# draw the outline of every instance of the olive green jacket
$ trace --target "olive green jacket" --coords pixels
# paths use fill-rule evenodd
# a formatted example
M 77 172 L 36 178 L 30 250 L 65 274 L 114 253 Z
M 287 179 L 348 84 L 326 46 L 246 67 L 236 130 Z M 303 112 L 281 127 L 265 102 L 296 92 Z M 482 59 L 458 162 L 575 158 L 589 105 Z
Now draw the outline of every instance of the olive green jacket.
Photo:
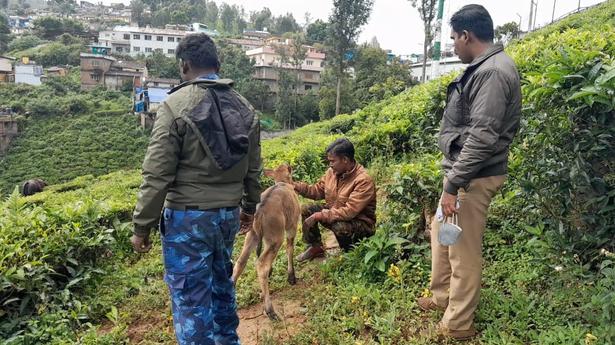
M 227 79 L 215 80 L 201 80 L 182 84 L 176 88 L 159 108 L 143 165 L 143 181 L 138 194 L 138 199 L 133 215 L 134 233 L 143 236 L 149 235 L 151 228 L 157 228 L 162 206 L 174 209 L 206 209 L 241 206 L 244 212 L 253 214 L 260 197 L 260 187 L 259 180 L 261 172 L 260 125 L 253 108 L 241 95 L 231 89 L 232 81 Z

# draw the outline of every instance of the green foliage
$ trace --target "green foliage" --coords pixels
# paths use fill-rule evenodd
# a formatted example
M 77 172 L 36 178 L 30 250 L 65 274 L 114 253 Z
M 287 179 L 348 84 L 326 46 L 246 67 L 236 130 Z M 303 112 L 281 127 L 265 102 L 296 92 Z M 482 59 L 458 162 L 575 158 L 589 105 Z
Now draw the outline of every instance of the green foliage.
M 327 38 L 328 26 L 327 22 L 322 21 L 321 19 L 317 19 L 314 23 L 309 24 L 306 30 L 306 38 L 312 43 L 324 43 Z
M 5 12 L 0 12 L 0 54 L 8 49 L 9 39 L 10 30 L 8 24 L 8 17 L 3 13 Z
M 586 260 L 593 258 L 598 249 L 615 247 L 615 206 L 615 182 L 612 177 L 615 164 L 615 147 L 612 142 L 615 137 L 614 109 L 615 77 L 615 32 L 611 27 L 595 28 L 601 35 L 596 35 L 597 31 L 572 29 L 565 32 L 536 37 L 532 41 L 512 47 L 511 54 L 516 60 L 523 77 L 523 90 L 526 105 L 520 135 L 515 150 L 515 175 L 527 196 L 529 205 L 540 210 L 545 220 L 549 223 L 548 234 L 560 245 L 582 254 Z
M 32 29 L 35 35 L 45 40 L 53 40 L 65 33 L 75 36 L 84 36 L 86 31 L 83 25 L 78 21 L 68 18 L 59 18 L 49 16 L 45 17 L 36 18 L 32 23 Z
M 175 58 L 168 57 L 162 52 L 157 50 L 145 58 L 146 67 L 147 67 L 149 75 L 154 77 L 167 78 L 180 79 L 179 68 L 178 64 Z
M 121 258 L 128 251 L 130 227 L 122 226 L 116 219 L 125 219 L 130 213 L 134 205 L 137 188 L 142 180 L 136 171 L 127 172 L 121 171 L 96 179 L 91 176 L 85 176 L 66 184 L 53 186 L 36 195 L 24 198 L 16 191 L 0 205 L 0 279 L 0 303 L 3 307 L 0 319 L 8 318 L 11 322 L 3 321 L 0 325 L 0 336 L 12 343 L 46 343 L 56 336 L 65 334 L 88 318 L 89 308 L 80 302 L 79 290 L 105 272 L 100 267 L 101 263 L 112 258 Z M 20 335 L 20 329 L 29 328 L 29 332 Z
M 355 70 L 354 87 L 354 97 L 361 108 L 374 101 L 378 101 L 393 96 L 402 92 L 411 82 L 411 74 L 407 66 L 404 66 L 396 59 L 389 62 L 387 54 L 384 50 L 364 44 L 357 51 L 357 55 L 353 62 Z
M 333 70 L 336 81 L 336 85 L 340 85 L 340 83 L 344 77 L 345 71 L 348 64 L 346 57 L 347 52 L 354 47 L 362 26 L 366 24 L 369 18 L 373 4 L 373 0 L 357 0 L 353 1 L 343 0 L 333 0 L 333 10 L 329 18 L 329 23 L 328 27 L 329 31 L 328 36 L 327 43 L 330 48 L 328 55 L 329 59 L 334 67 Z M 334 115 L 337 115 L 341 113 L 340 97 L 341 93 L 341 89 L 337 86 L 336 91 L 336 103 Z
M 18 37 L 11 41 L 8 45 L 8 51 L 19 51 L 35 47 L 43 42 L 38 36 L 32 35 L 24 35 Z
M 49 118 L 28 120 L 24 131 L 11 147 L 5 158 L 0 163 L 0 178 L 2 191 L 6 193 L 19 183 L 31 178 L 41 178 L 50 183 L 57 183 L 88 174 L 99 175 L 125 168 L 137 168 L 141 164 L 148 141 L 148 135 L 139 126 L 137 119 L 132 115 L 91 115 L 57 116 Z M 71 106 L 78 107 L 81 99 L 77 96 L 73 96 Z

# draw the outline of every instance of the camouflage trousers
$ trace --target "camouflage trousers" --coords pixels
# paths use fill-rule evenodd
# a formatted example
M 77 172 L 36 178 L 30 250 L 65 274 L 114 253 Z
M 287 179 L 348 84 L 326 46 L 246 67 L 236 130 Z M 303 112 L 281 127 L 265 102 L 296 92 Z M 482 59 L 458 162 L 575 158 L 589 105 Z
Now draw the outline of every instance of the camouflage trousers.
M 179 345 L 236 345 L 240 344 L 236 331 L 239 321 L 236 310 L 235 290 L 231 278 L 233 268 L 231 258 L 235 236 L 239 229 L 239 209 L 235 207 L 206 210 L 207 211 L 191 210 L 181 211 L 164 208 L 161 230 L 165 272 L 164 278 L 169 287 L 172 303 L 173 318 L 176 337 Z
M 333 232 L 342 250 L 347 251 L 351 249 L 351 247 L 362 239 L 373 235 L 376 232 L 374 226 L 364 221 L 356 219 L 348 221 L 339 221 L 330 223 L 320 222 L 321 225 Z M 304 242 L 312 246 L 322 245 L 322 241 L 318 222 L 311 227 L 302 229 L 302 238 Z M 303 221 L 313 214 L 324 209 L 323 205 L 317 204 L 309 204 L 302 207 L 302 219 Z

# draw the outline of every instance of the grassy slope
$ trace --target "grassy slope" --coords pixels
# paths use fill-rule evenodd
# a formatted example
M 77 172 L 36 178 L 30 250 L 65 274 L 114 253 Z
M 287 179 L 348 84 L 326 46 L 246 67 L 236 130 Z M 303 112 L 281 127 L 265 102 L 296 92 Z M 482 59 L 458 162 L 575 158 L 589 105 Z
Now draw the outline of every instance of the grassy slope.
M 599 323 L 600 303 L 592 305 L 592 297 L 598 296 L 597 285 L 608 283 L 607 279 L 585 269 L 575 257 L 567 253 L 554 253 L 514 222 L 516 194 L 512 191 L 494 201 L 485 242 L 485 259 L 482 301 L 477 317 L 478 327 L 482 334 L 473 344 L 607 344 L 608 327 Z M 428 245 L 419 241 L 400 247 L 395 266 L 401 270 L 398 276 L 393 269 L 388 275 L 363 262 L 366 254 L 376 247 L 376 240 L 366 243 L 350 254 L 331 260 L 317 276 L 322 285 L 306 290 L 305 299 L 311 318 L 302 332 L 291 340 L 290 344 L 434 344 L 435 339 L 420 335 L 420 330 L 430 328 L 440 316 L 420 314 L 413 298 L 424 293 L 429 279 Z M 381 222 L 376 239 L 386 241 L 391 233 L 403 233 L 416 216 L 415 212 L 404 212 L 405 206 L 390 192 L 389 185 L 395 181 L 397 172 L 414 173 L 412 163 L 420 156 L 433 163 L 438 156 L 422 156 L 435 153 L 434 140 L 438 125 L 432 114 L 441 111 L 445 79 L 420 86 L 394 98 L 369 106 L 355 114 L 340 116 L 330 121 L 310 125 L 298 130 L 291 136 L 263 143 L 263 151 L 269 167 L 286 160 L 296 166 L 296 177 L 313 181 L 324 169 L 321 153 L 326 144 L 343 133 L 356 141 L 361 159 L 371 165 L 370 169 L 382 190 L 379 209 Z M 126 244 L 123 236 L 117 254 L 102 265 L 108 273 L 99 276 L 77 293 L 89 308 L 88 316 L 95 325 L 108 318 L 114 324 L 103 332 L 92 330 L 76 335 L 64 330 L 57 335 L 56 343 L 66 343 L 71 340 L 89 344 L 122 344 L 141 315 L 162 314 L 146 329 L 143 343 L 174 343 L 169 333 L 166 289 L 161 281 L 160 248 L 157 242 L 153 253 L 141 257 L 123 253 Z M 238 290 L 239 304 L 245 306 L 258 302 L 258 289 L 255 284 L 253 266 L 249 265 Z M 80 197 L 91 194 L 91 189 L 82 189 L 67 197 L 60 193 L 50 193 L 29 199 L 33 204 L 48 199 L 50 204 L 66 204 L 65 197 L 79 204 Z M 116 192 L 121 202 L 115 203 L 125 212 L 100 214 L 103 219 L 113 218 L 130 210 L 135 192 L 135 185 L 124 193 Z M 139 180 L 136 171 L 125 176 L 116 174 L 95 183 L 103 196 L 106 185 L 115 179 Z M 278 259 L 273 279 L 274 289 L 284 288 L 284 259 Z M 596 13 L 614 13 L 612 1 Z M 303 275 L 303 279 L 312 282 L 313 278 Z M 607 21 L 612 21 L 612 15 L 606 14 Z M 580 19 L 572 18 L 571 22 L 578 23 Z M 126 229 L 117 232 L 126 235 Z

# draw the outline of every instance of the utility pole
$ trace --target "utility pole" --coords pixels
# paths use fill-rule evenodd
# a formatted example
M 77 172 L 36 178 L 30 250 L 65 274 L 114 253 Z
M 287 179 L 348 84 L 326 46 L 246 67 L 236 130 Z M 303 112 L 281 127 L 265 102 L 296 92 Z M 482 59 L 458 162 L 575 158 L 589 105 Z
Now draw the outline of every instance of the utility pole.
M 551 23 L 553 23 L 554 19 L 555 10 L 556 6 L 556 1 L 558 0 L 554 0 L 553 3 L 552 18 Z
M 434 48 L 432 57 L 431 74 L 431 78 L 432 80 L 438 76 L 440 61 L 441 57 L 442 27 L 442 23 L 444 7 L 444 0 L 439 0 L 438 7 L 438 12 L 435 29 L 434 37 L 436 40 L 434 44 Z
M 522 16 L 518 13 L 515 14 L 519 17 L 519 21 L 518 28 L 520 32 L 522 31 L 521 27 L 522 21 Z
M 530 10 L 528 28 L 528 32 L 531 32 L 535 26 L 535 21 L 537 10 L 537 1 L 539 0 L 530 0 Z

